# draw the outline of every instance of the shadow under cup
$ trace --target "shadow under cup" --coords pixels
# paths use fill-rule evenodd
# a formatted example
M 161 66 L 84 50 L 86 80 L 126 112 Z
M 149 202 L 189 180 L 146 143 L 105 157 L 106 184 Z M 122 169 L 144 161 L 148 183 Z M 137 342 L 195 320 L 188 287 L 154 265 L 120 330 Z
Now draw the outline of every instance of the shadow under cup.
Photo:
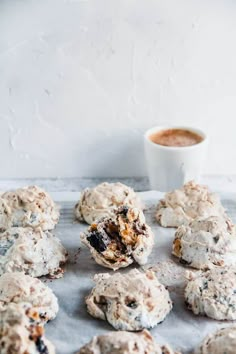
M 151 189 L 164 192 L 179 188 L 185 183 L 190 180 L 198 181 L 202 172 L 206 158 L 207 153 L 208 139 L 205 133 L 198 129 L 187 127 L 165 127 L 155 127 L 148 130 L 144 136 L 144 143 L 147 167 L 150 185 Z M 194 145 L 186 146 L 166 146 L 153 142 L 150 138 L 152 135 L 161 131 L 169 130 L 170 129 L 179 129 L 188 131 L 198 135 L 203 139 Z

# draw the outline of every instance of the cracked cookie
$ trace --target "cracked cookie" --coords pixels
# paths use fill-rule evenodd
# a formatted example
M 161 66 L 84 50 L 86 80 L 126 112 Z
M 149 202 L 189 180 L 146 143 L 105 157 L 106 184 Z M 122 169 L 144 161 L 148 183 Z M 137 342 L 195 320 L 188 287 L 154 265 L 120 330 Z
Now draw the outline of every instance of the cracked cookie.
M 135 261 L 136 262 L 141 265 L 145 264 L 152 250 L 154 242 L 154 236 L 149 226 L 145 222 L 145 218 L 143 212 L 139 209 L 122 206 L 116 210 L 111 217 L 105 217 L 90 226 L 87 232 L 81 233 L 81 239 L 84 244 L 88 246 L 95 261 L 102 266 L 116 270 L 122 267 L 126 267 Z

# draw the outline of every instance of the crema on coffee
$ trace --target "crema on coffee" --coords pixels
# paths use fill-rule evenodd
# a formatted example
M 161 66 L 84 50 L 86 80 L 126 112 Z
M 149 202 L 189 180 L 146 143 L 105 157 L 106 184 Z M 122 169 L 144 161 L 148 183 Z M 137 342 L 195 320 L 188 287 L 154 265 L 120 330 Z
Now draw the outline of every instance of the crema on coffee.
M 175 128 L 171 129 L 161 130 L 151 134 L 149 138 L 152 142 L 158 144 L 158 145 L 174 147 L 182 147 L 194 145 L 200 143 L 203 139 L 203 137 L 196 133 L 192 131 L 183 129 L 173 129 Z

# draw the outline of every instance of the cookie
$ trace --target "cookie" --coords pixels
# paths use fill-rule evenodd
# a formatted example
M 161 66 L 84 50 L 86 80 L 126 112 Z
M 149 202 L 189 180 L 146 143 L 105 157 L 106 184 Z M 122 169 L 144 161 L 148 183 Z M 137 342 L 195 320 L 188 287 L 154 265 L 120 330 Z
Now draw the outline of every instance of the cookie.
M 204 315 L 217 320 L 236 320 L 236 267 L 216 267 L 207 271 L 193 273 L 188 271 L 187 274 L 189 281 L 185 289 L 185 301 L 188 308 L 192 310 L 195 315 Z
M 153 272 L 149 271 L 143 272 L 134 269 L 125 274 L 117 273 L 110 275 L 108 273 L 96 275 L 94 279 L 96 284 L 87 298 L 86 297 L 87 310 L 93 317 L 108 321 L 115 329 L 120 330 L 137 331 L 146 328 L 151 328 L 163 321 L 172 308 L 172 304 L 169 293 L 163 285 L 159 283 Z
M 39 322 L 39 316 L 37 310 L 27 303 L 16 304 L 12 303 L 0 313 L 0 353 L 3 354 L 55 354 L 54 346 L 44 337 L 44 328 Z
M 108 354 L 112 353 L 119 354 L 148 354 L 146 353 L 155 354 L 176 354 L 168 345 L 158 345 L 154 340 L 150 333 L 146 330 L 141 331 L 143 332 L 132 333 L 124 331 L 110 332 L 106 334 L 94 337 L 90 342 L 81 348 L 77 354 Z
M 200 185 L 192 181 L 187 183 L 180 189 L 175 190 L 166 194 L 164 198 L 158 203 L 157 209 L 156 218 L 160 225 L 164 227 L 177 227 L 183 225 L 187 225 L 193 220 L 198 217 L 205 218 L 212 216 L 221 216 L 227 218 L 230 223 L 230 219 L 226 216 L 225 211 L 220 201 L 219 197 L 215 194 L 210 192 L 206 186 Z
M 200 346 L 196 349 L 194 353 L 197 354 L 235 354 L 236 350 L 236 326 L 230 326 L 232 327 L 222 328 L 218 330 L 214 333 L 208 335 L 203 341 Z
M 66 261 L 67 257 L 67 253 L 65 249 L 58 238 L 53 235 L 48 231 L 42 231 L 40 228 L 34 229 L 28 227 L 24 228 L 20 227 L 9 228 L 9 229 L 0 235 L 0 275 L 6 272 L 23 272 L 34 277 L 39 277 L 48 274 L 53 276 L 56 274 L 62 273 L 61 267 Z
M 14 191 L 10 191 L 5 193 L 0 197 L 6 201 L 9 211 L 9 222 L 10 226 L 17 227 L 25 227 L 29 226 L 34 227 L 40 227 L 44 230 L 49 230 L 53 229 L 58 222 L 59 218 L 59 211 L 53 200 L 51 198 L 44 190 L 36 186 L 29 186 L 27 187 L 21 188 Z M 0 214 L 2 213 L 0 210 Z
M 0 312 L 6 309 L 7 306 L 11 303 L 16 303 L 27 302 L 31 304 L 38 310 L 40 318 L 42 322 L 46 322 L 55 318 L 58 311 L 58 302 L 56 297 L 50 288 L 48 287 L 42 282 L 39 279 L 31 277 L 22 273 L 16 272 L 18 273 L 7 273 L 3 274 L 0 278 Z
M 11 225 L 11 210 L 6 200 L 0 197 L 0 232 L 3 232 L 8 229 Z
M 125 205 L 136 208 L 142 208 L 142 204 L 140 200 L 136 194 L 133 189 L 121 183 L 112 183 L 104 182 L 91 189 L 85 189 L 82 193 L 79 201 L 75 207 L 75 216 L 78 220 L 87 222 L 88 224 L 92 224 L 97 220 L 103 217 L 108 217 L 112 216 L 114 209 L 122 205 Z
M 217 216 L 213 216 L 205 219 L 198 218 L 194 220 L 187 226 L 183 225 L 178 228 L 175 234 L 175 238 L 173 244 L 173 254 L 178 257 L 181 262 L 197 269 L 209 269 L 215 265 L 219 266 L 223 266 L 232 264 L 236 265 L 236 237 L 235 228 L 224 218 Z
M 145 222 L 145 218 L 143 213 L 140 209 L 132 208 L 125 206 L 121 206 L 115 211 L 111 217 L 105 217 L 90 226 L 87 232 L 81 233 L 81 239 L 84 244 L 88 246 L 95 261 L 102 266 L 116 270 L 123 267 L 126 267 L 135 261 L 137 263 L 141 265 L 146 263 L 153 247 L 154 241 L 154 236 L 149 226 Z

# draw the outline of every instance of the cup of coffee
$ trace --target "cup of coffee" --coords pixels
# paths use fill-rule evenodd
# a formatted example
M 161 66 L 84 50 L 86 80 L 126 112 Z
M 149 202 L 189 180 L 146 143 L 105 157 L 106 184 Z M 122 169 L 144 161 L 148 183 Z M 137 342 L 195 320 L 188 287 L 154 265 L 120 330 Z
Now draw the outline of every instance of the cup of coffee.
M 156 190 L 165 192 L 171 190 L 181 187 L 186 182 L 190 180 L 198 181 L 202 171 L 206 158 L 208 139 L 205 133 L 198 129 L 186 127 L 154 127 L 145 132 L 144 139 L 145 153 L 150 184 L 151 188 Z

